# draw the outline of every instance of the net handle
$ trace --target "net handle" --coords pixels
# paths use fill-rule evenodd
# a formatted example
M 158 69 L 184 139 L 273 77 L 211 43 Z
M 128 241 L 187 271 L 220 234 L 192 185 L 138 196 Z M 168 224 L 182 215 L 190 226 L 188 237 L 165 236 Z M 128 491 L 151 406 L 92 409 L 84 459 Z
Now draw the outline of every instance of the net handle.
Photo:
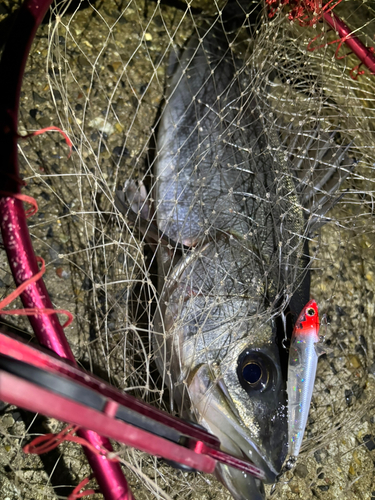
M 17 17 L 4 48 L 0 64 L 0 169 L 1 191 L 7 195 L 0 195 L 0 222 L 3 239 L 10 267 L 17 287 L 39 272 L 38 266 L 27 225 L 22 201 L 11 195 L 21 193 L 22 182 L 19 177 L 17 145 L 18 134 L 17 130 L 20 92 L 26 63 L 32 42 L 38 28 L 49 8 L 53 0 L 26 0 L 20 8 Z M 105 500 L 129 500 L 133 498 L 119 464 L 105 460 L 84 447 L 85 452 Z M 56 314 L 49 315 L 42 314 L 28 317 L 39 342 L 60 356 L 76 363 L 72 352 Z M 51 309 L 53 306 L 42 278 L 33 283 L 20 295 L 25 308 Z M 103 447 L 112 450 L 109 440 L 91 431 L 83 430 L 79 434 L 95 447 Z

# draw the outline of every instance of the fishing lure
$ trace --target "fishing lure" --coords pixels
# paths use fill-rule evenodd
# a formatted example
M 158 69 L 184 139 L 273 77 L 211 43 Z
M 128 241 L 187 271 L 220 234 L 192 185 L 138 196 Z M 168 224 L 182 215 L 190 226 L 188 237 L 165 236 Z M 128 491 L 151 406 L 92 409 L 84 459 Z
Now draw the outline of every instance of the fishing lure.
M 314 385 L 317 367 L 318 358 L 321 353 L 317 347 L 319 340 L 319 322 L 318 309 L 315 300 L 310 300 L 303 309 L 295 325 L 292 336 L 289 354 L 287 389 L 288 397 L 288 432 L 289 454 L 291 461 L 295 462 L 300 450 L 308 416 Z

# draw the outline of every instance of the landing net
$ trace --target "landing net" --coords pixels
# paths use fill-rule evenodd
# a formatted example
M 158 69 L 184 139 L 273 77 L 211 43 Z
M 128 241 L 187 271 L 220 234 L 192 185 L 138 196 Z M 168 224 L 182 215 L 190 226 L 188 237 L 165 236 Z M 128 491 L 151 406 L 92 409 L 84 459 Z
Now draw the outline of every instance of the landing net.
M 20 168 L 29 193 L 39 201 L 39 211 L 29 225 L 36 253 L 43 256 L 48 264 L 45 279 L 55 307 L 72 311 L 76 320 L 65 332 L 78 362 L 119 388 L 169 411 L 169 401 L 153 358 L 153 320 L 159 299 L 155 278 L 155 246 L 147 245 L 138 220 L 135 224 L 117 210 L 114 199 L 116 189 L 130 179 L 150 188 L 155 182 L 156 136 L 165 94 L 170 52 L 182 48 L 194 31 L 208 19 L 216 19 L 223 6 L 221 2 L 156 2 L 137 0 L 53 4 L 50 20 L 39 29 L 27 66 L 21 95 L 20 134 L 52 125 L 59 126 L 68 134 L 75 148 L 70 159 L 62 136 L 52 133 L 19 143 Z M 242 60 L 263 117 L 265 137 L 280 137 L 279 150 L 294 166 L 309 153 L 309 168 L 290 174 L 305 196 L 305 216 L 311 206 L 316 223 L 299 235 L 309 238 L 312 274 L 311 293 L 327 318 L 321 332 L 326 337 L 327 353 L 320 359 L 315 390 L 303 449 L 296 469 L 282 477 L 272 498 L 370 499 L 374 489 L 375 405 L 373 334 L 375 277 L 374 246 L 374 163 L 375 77 L 360 62 L 338 39 L 338 35 L 322 22 L 308 27 L 290 19 L 290 8 L 266 9 L 255 1 L 248 9 L 253 13 L 238 31 L 231 49 L 237 61 Z M 83 454 L 75 445 L 65 443 L 47 459 L 22 454 L 24 440 L 36 434 L 61 430 L 59 422 L 28 414 L 8 405 L 2 411 L 2 498 L 55 499 L 66 496 L 90 471 Z M 177 471 L 153 458 L 132 449 L 117 448 L 128 465 L 126 475 L 136 498 L 223 499 L 230 495 L 213 477 Z M 333 11 L 346 22 L 365 45 L 371 47 L 375 30 L 374 11 L 370 3 L 349 1 L 338 4 Z M 336 177 L 346 178 L 332 194 L 323 186 L 332 207 L 326 214 L 320 214 L 322 195 L 310 190 L 321 174 L 336 166 Z M 5 255 L 1 253 L 0 295 L 6 296 L 13 286 Z M 332 147 L 318 163 L 317 154 L 328 140 Z M 27 322 L 21 319 L 11 320 L 14 328 L 28 330 Z M 298 285 L 292 282 L 290 292 Z

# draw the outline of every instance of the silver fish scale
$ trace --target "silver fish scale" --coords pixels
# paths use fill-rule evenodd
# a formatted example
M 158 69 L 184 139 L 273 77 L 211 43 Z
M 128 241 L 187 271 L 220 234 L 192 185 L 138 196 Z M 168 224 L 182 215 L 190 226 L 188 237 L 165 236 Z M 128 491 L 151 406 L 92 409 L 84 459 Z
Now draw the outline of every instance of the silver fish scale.
M 217 22 L 201 41 L 198 34 L 192 36 L 172 76 L 158 132 L 154 196 L 158 229 L 173 240 L 191 248 L 180 252 L 160 246 L 158 253 L 159 303 L 155 319 L 154 354 L 159 370 L 170 389 L 172 409 L 176 403 L 180 415 L 187 417 L 193 415 L 219 438 L 224 449 L 240 456 L 247 456 L 265 470 L 268 481 L 273 481 L 285 457 L 286 441 L 286 394 L 273 320 L 284 297 L 284 306 L 297 287 L 303 274 L 304 216 L 291 175 L 291 168 L 284 156 L 278 136 L 267 131 L 261 105 L 253 90 L 256 86 L 251 70 L 231 52 L 221 24 Z M 264 498 L 260 487 L 236 471 L 219 468 L 218 474 L 236 500 Z M 249 398 L 248 387 L 244 387 L 242 360 L 253 355 L 248 364 L 260 369 L 268 391 L 254 391 Z
M 239 262 L 247 260 L 246 265 L 258 274 L 256 280 L 272 279 L 275 287 L 278 281 L 281 289 L 295 281 L 299 259 L 302 253 L 303 231 L 304 224 L 302 211 L 288 165 L 275 135 L 266 135 L 259 108 L 259 104 L 249 88 L 242 89 L 241 81 L 249 82 L 249 74 L 241 73 L 234 79 L 236 61 L 228 49 L 224 50 L 224 42 L 212 55 L 212 38 L 206 38 L 196 51 L 197 40 L 193 37 L 179 68 L 172 79 L 170 92 L 159 131 L 156 190 L 156 209 L 159 228 L 174 240 L 189 245 L 195 245 L 211 239 L 215 240 L 222 235 L 230 235 L 242 242 L 243 253 L 250 252 L 251 257 L 239 256 Z M 230 261 L 221 263 L 229 273 Z M 278 286 L 272 292 L 273 297 L 277 295 Z
M 252 265 L 253 255 L 249 252 L 244 251 L 243 245 L 232 238 L 226 236 L 209 244 L 204 251 L 197 250 L 197 256 L 194 264 L 189 265 L 179 278 L 177 287 L 172 293 L 168 302 L 178 304 L 178 310 L 171 321 L 178 319 L 176 326 L 181 325 L 184 340 L 181 349 L 180 355 L 184 362 L 185 368 L 203 363 L 219 362 L 226 354 L 228 349 L 235 341 L 244 336 L 251 334 L 248 318 L 262 312 L 259 305 L 259 297 L 265 293 L 260 275 L 256 276 Z M 175 334 L 173 341 L 176 348 L 180 341 Z M 186 377 L 187 373 L 184 369 L 180 379 Z

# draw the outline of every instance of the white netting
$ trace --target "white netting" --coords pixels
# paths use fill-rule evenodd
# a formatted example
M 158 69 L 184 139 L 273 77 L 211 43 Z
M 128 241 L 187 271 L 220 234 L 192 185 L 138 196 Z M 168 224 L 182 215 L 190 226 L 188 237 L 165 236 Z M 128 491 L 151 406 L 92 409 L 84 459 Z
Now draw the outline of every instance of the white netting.
M 41 210 L 29 223 L 36 252 L 47 260 L 46 283 L 56 307 L 69 309 L 76 317 L 66 333 L 78 362 L 119 388 L 167 410 L 170 404 L 153 357 L 154 315 L 160 304 L 156 279 L 155 245 L 148 245 L 139 219 L 134 223 L 115 208 L 115 190 L 127 180 L 143 182 L 148 191 L 159 181 L 155 172 L 157 129 L 163 108 L 171 50 L 179 51 L 199 27 L 209 32 L 207 21 L 216 20 L 224 2 L 196 2 L 174 5 L 138 0 L 119 2 L 112 1 L 70 5 L 54 3 L 52 20 L 39 29 L 26 71 L 21 99 L 20 133 L 55 124 L 67 132 L 75 147 L 71 158 L 67 160 L 67 148 L 62 138 L 54 132 L 19 144 L 21 172 L 28 185 L 27 193 L 37 198 Z M 323 22 L 309 28 L 290 21 L 283 9 L 270 19 L 263 7 L 249 1 L 249 17 L 240 29 L 228 34 L 241 88 L 245 89 L 242 102 L 254 92 L 265 135 L 274 154 L 286 159 L 307 220 L 312 205 L 315 219 L 321 211 L 322 196 L 310 191 L 333 165 L 342 167 L 334 179 L 350 174 L 328 199 L 333 207 L 326 215 L 332 222 L 303 228 L 296 237 L 308 236 L 312 267 L 311 294 L 329 320 L 323 331 L 330 348 L 319 362 L 316 385 L 303 450 L 296 469 L 282 477 L 272 498 L 372 499 L 375 450 L 373 328 L 375 279 L 373 214 L 374 208 L 374 105 L 375 77 L 367 72 L 354 81 L 349 72 L 360 62 L 351 54 L 339 60 L 335 54 L 337 44 L 324 44 L 338 38 Z M 66 444 L 42 463 L 39 457 L 24 456 L 20 448 L 29 434 L 56 431 L 59 423 L 32 417 L 7 406 L 1 419 L 4 450 L 1 455 L 3 485 L 2 498 L 53 499 L 69 494 L 69 488 L 90 473 L 88 465 L 78 446 Z M 211 476 L 181 473 L 138 451 L 121 449 L 127 475 L 136 498 L 228 498 L 228 492 Z M 366 44 L 371 46 L 374 29 L 374 10 L 365 2 L 346 1 L 334 9 Z M 3 253 L 0 278 L 4 296 L 12 285 Z M 293 255 L 290 260 L 291 294 L 301 278 Z M 281 184 L 281 207 L 288 196 L 285 184 Z M 232 107 L 237 118 L 244 109 L 238 101 Z M 349 52 L 343 44 L 338 55 Z M 316 158 L 324 149 L 325 154 L 318 163 Z M 299 169 L 298 158 L 306 160 Z M 21 328 L 26 322 L 13 322 Z M 332 147 L 323 149 L 329 140 Z

